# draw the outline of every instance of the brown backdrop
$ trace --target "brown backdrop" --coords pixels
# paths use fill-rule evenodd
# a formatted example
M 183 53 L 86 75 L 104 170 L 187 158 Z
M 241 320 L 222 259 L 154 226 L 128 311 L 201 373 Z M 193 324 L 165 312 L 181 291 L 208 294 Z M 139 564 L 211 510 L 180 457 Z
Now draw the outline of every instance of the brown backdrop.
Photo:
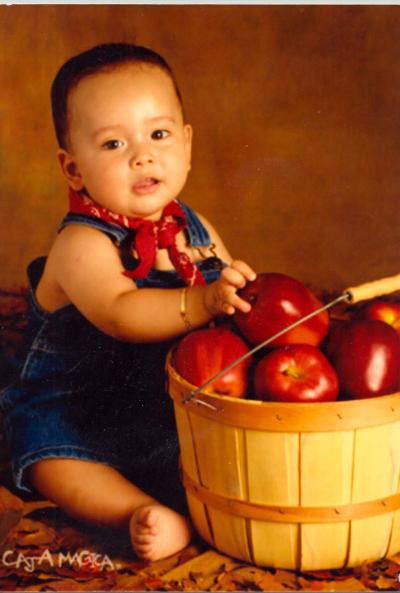
M 0 132 L 1 198 L 1 240 L 0 287 L 12 287 L 25 283 L 25 266 L 32 257 L 46 252 L 65 209 L 65 187 L 56 160 L 48 97 L 51 81 L 60 64 L 73 54 L 100 42 L 125 40 L 151 46 L 165 56 L 175 70 L 195 132 L 194 164 L 183 198 L 206 215 L 217 226 L 233 254 L 247 260 L 260 271 L 281 271 L 326 290 L 339 290 L 348 285 L 399 272 L 398 258 L 400 246 L 398 192 L 400 177 L 400 68 L 399 6 L 197 6 L 94 5 L 0 6 L 1 54 L 1 128 Z

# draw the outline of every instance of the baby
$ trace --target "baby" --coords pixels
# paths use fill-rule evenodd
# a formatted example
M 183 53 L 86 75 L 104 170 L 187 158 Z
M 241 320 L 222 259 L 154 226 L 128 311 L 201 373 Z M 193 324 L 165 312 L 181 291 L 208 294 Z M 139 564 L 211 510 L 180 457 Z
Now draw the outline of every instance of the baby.
M 39 492 L 75 518 L 96 524 L 129 530 L 133 550 L 142 559 L 155 560 L 176 553 L 190 543 L 191 532 L 178 471 L 178 445 L 172 405 L 164 386 L 165 355 L 175 340 L 188 331 L 203 326 L 219 315 L 250 311 L 250 305 L 237 295 L 237 291 L 256 275 L 244 261 L 233 260 L 213 226 L 179 199 L 191 166 L 192 128 L 185 121 L 181 97 L 173 73 L 163 58 L 150 49 L 128 44 L 108 44 L 95 47 L 68 60 L 59 71 L 52 85 L 53 116 L 59 146 L 58 158 L 69 189 L 69 209 L 48 256 L 33 260 L 28 269 L 31 286 L 27 354 L 19 378 L 2 392 L 0 400 L 12 456 L 13 471 L 18 488 Z

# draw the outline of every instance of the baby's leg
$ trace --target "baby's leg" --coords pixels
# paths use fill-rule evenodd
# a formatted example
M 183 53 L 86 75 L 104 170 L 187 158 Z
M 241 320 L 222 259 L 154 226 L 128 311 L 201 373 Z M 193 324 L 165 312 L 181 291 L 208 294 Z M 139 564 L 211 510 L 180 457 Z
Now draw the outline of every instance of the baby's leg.
M 129 528 L 133 548 L 139 557 L 149 560 L 156 560 L 174 554 L 188 545 L 191 538 L 191 529 L 188 519 L 171 509 L 162 505 L 126 479 L 115 468 L 99 463 L 69 459 L 48 459 L 36 463 L 30 467 L 30 480 L 37 491 L 56 504 L 72 517 L 91 523 L 113 527 Z

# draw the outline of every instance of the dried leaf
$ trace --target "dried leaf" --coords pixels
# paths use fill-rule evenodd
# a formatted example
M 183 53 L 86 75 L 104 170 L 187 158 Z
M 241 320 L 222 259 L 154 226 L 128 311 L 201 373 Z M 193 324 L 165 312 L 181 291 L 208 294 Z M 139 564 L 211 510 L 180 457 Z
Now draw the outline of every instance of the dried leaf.
M 302 571 L 302 575 L 306 578 L 311 578 L 313 579 L 326 581 L 333 580 L 344 580 L 351 576 L 351 571 L 347 569 L 343 570 L 330 570 L 308 571 Z
M 275 569 L 277 570 L 273 570 L 273 574 L 274 580 L 278 583 L 282 584 L 286 588 L 291 590 L 295 590 L 298 588 L 297 581 L 297 576 L 295 572 L 287 570 L 279 569 Z
M 391 591 L 400 589 L 400 584 L 398 580 L 394 578 L 387 578 L 386 576 L 382 575 L 381 574 L 376 581 L 376 585 L 377 589 Z
M 306 577 L 300 575 L 297 580 L 298 589 L 302 591 L 331 591 L 332 583 L 331 581 L 325 581 L 321 580 L 319 581 L 315 581 L 309 578 L 304 578 Z
M 144 567 L 143 571 L 147 574 L 154 576 L 160 576 L 172 570 L 178 566 L 179 562 L 179 554 L 167 558 L 153 562 L 151 564 Z M 131 562 L 126 564 L 130 567 L 135 564 Z M 136 563 L 136 567 L 141 570 L 139 563 Z
M 18 539 L 18 544 L 20 547 L 31 546 L 38 546 L 54 542 L 56 534 L 54 529 L 46 526 L 43 522 L 32 520 L 24 517 L 16 527 L 14 532 Z
M 189 579 L 183 579 L 180 581 L 173 581 L 163 582 L 163 584 L 158 587 L 148 589 L 146 586 L 146 590 L 157 591 L 193 591 L 193 582 Z M 187 580 L 189 580 L 189 585 L 185 584 Z
M 11 575 L 16 574 L 16 568 L 13 566 L 7 566 L 3 565 L 1 566 L 0 567 L 0 579 L 2 583 L 4 579 L 5 579 Z
M 144 587 L 143 583 L 146 578 L 142 575 L 132 575 L 124 574 L 120 575 L 116 578 L 116 582 L 111 590 L 116 591 L 143 591 Z
M 329 588 L 324 590 L 330 591 L 341 592 L 347 593 L 352 592 L 369 591 L 374 590 L 367 587 L 365 587 L 362 582 L 357 579 L 353 577 L 346 578 L 347 579 L 339 581 L 331 581 L 329 584 Z
M 57 530 L 57 534 L 56 539 L 57 545 L 61 548 L 70 550 L 72 549 L 83 548 L 87 547 L 88 541 L 88 536 L 77 529 L 72 527 L 63 527 Z
M 22 514 L 24 505 L 23 500 L 11 492 L 4 486 L 0 485 L 0 506 L 1 512 L 9 508 L 17 510 Z
M 55 576 L 53 572 L 53 574 L 50 574 L 46 572 L 37 572 L 37 570 L 34 574 L 36 580 L 37 578 L 39 581 L 43 581 L 54 580 Z
M 45 584 L 42 582 L 31 585 L 24 588 L 25 591 L 46 591 L 53 590 L 52 585 L 54 581 L 51 581 Z
M 162 590 L 165 586 L 165 584 L 164 580 L 157 577 L 156 577 L 149 576 L 144 579 L 142 583 L 145 588 L 145 590 L 154 591 Z
M 181 564 L 185 563 L 194 558 L 199 556 L 207 550 L 203 548 L 205 547 L 200 548 L 199 546 L 195 545 L 190 545 L 187 547 L 179 553 L 177 555 L 179 559 L 179 564 Z
M 221 571 L 221 567 L 226 570 L 228 567 L 238 566 L 237 562 L 227 556 L 218 553 L 213 550 L 210 550 L 194 558 L 185 563 L 180 565 L 163 575 L 163 580 L 178 581 L 189 577 L 190 573 L 201 573 L 205 575 L 217 574 Z
M 98 576 L 99 572 L 95 572 L 94 574 L 87 570 L 83 570 L 78 568 L 72 567 L 55 567 L 54 572 L 54 576 L 65 578 L 72 578 L 77 581 L 82 582 L 93 580 L 94 576 Z
M 390 557 L 390 560 L 400 565 L 400 552 Z
M 146 561 L 135 558 L 132 560 L 124 558 L 114 558 L 114 556 L 112 560 L 116 570 L 121 571 L 128 572 L 132 574 L 136 574 L 139 572 L 144 572 L 147 574 L 153 574 L 152 567 L 153 567 L 153 563 L 150 564 Z M 157 569 L 154 570 L 157 572 Z
M 368 589 L 366 590 L 376 590 L 376 579 L 375 579 L 368 575 L 363 575 L 359 580 L 360 584 L 361 584 Z
M 400 565 L 393 562 L 389 562 L 388 566 L 384 568 L 384 574 L 389 577 L 391 576 L 396 579 L 398 583 L 400 579 Z
M 57 506 L 56 504 L 46 500 L 40 500 L 38 501 L 29 501 L 24 503 L 24 516 L 26 517 L 32 513 L 38 510 L 55 507 Z
M 17 581 L 16 579 L 12 579 L 8 578 L 3 580 L 1 580 L 1 589 L 4 591 L 16 591 L 17 589 L 16 590 L 17 584 L 16 586 Z
M 200 573 L 190 573 L 189 576 L 195 588 L 192 590 L 202 591 L 206 591 L 211 590 L 213 586 L 217 583 L 217 579 L 220 572 L 214 572 L 207 575 Z
M 67 591 L 100 591 L 109 590 L 108 588 L 104 588 L 105 584 L 104 580 L 98 579 L 94 579 L 89 583 L 83 584 L 76 581 L 72 579 L 64 579 L 60 580 L 56 580 L 40 584 L 25 587 L 24 591 Z
M 220 575 L 219 574 L 218 580 L 217 578 L 218 586 L 215 590 L 220 591 L 234 591 L 238 590 L 236 582 L 232 579 L 229 573 L 224 573 Z
M 290 591 L 295 589 L 297 587 L 291 586 L 286 586 L 284 580 L 281 580 L 274 575 L 267 571 L 266 571 L 261 579 L 258 583 L 258 587 L 259 587 L 261 591 Z M 286 582 L 289 582 L 289 579 L 286 579 Z
M 332 586 L 332 583 L 327 581 L 319 580 L 310 580 L 308 583 L 308 589 L 306 590 L 313 591 L 330 591 Z
M 218 583 L 222 588 L 224 590 L 261 590 L 260 584 L 266 575 L 266 571 L 257 567 L 248 565 L 244 565 L 221 574 L 218 579 Z

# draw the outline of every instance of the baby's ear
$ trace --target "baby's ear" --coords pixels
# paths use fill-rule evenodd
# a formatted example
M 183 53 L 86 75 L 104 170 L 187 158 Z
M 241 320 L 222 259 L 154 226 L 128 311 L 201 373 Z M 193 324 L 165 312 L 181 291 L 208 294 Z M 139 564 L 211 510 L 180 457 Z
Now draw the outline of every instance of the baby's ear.
M 193 129 L 191 125 L 187 124 L 185 124 L 184 129 L 184 139 L 187 156 L 188 164 L 188 171 L 190 171 L 191 167 L 192 144 L 193 133 Z
M 59 149 L 57 154 L 59 162 L 61 166 L 62 171 L 68 183 L 71 188 L 77 191 L 81 190 L 84 186 L 81 174 L 80 174 L 78 166 L 73 157 L 69 152 L 64 149 Z

